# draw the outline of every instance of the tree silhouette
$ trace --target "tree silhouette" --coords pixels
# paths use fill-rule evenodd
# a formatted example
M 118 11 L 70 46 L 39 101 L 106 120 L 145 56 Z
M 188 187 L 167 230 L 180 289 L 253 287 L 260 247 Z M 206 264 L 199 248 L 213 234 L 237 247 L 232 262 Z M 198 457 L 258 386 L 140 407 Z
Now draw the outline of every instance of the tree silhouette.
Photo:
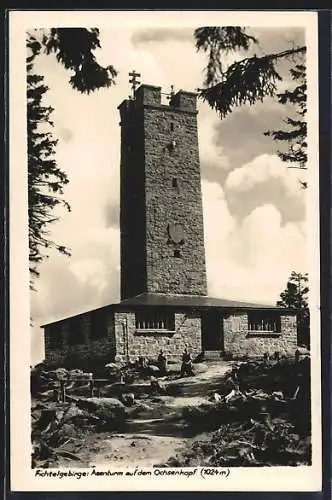
M 304 274 L 293 271 L 291 274 L 286 286 L 286 288 L 280 295 L 281 300 L 277 301 L 277 306 L 300 309 L 308 307 L 308 294 L 309 290 L 308 285 L 308 274 L 304 272 Z
M 265 54 L 259 57 L 255 54 L 248 57 L 243 57 L 228 65 L 223 63 L 222 57 L 231 53 L 240 55 L 254 48 L 259 42 L 256 38 L 248 33 L 248 29 L 244 27 L 203 27 L 195 30 L 196 48 L 208 54 L 208 63 L 205 69 L 206 75 L 203 88 L 198 90 L 200 98 L 207 102 L 223 119 L 236 107 L 246 104 L 252 105 L 263 100 L 267 97 L 276 97 L 280 104 L 294 104 L 297 115 L 297 119 L 289 117 L 284 119 L 289 129 L 285 130 L 267 131 L 266 135 L 271 136 L 274 140 L 286 142 L 288 147 L 286 152 L 278 152 L 279 157 L 285 162 L 289 162 L 300 168 L 305 168 L 307 158 L 306 149 L 306 141 L 307 129 L 305 120 L 306 108 L 306 76 L 303 61 L 306 51 L 306 46 L 295 46 L 283 51 Z M 278 93 L 278 86 L 283 79 L 277 66 L 279 62 L 285 60 L 294 64 L 290 71 L 292 79 L 299 84 L 293 89 L 289 89 L 282 93 Z
M 82 93 L 89 93 L 98 89 L 111 86 L 115 83 L 116 70 L 111 66 L 104 67 L 99 65 L 93 53 L 94 49 L 100 47 L 99 34 L 99 29 L 67 28 L 53 28 L 46 31 L 40 37 L 40 30 L 36 30 L 27 36 L 27 47 L 29 54 L 26 61 L 27 77 L 27 138 L 28 160 L 28 204 L 29 226 L 29 251 L 30 285 L 32 289 L 35 280 L 39 275 L 38 269 L 41 262 L 48 257 L 48 250 L 53 247 L 62 254 L 70 256 L 69 248 L 51 240 L 49 225 L 58 220 L 59 216 L 55 214 L 56 208 L 62 205 L 65 209 L 70 210 L 69 204 L 62 198 L 64 187 L 69 181 L 67 175 L 57 167 L 55 156 L 57 141 L 52 131 L 53 123 L 51 119 L 54 108 L 44 105 L 43 100 L 49 88 L 44 84 L 44 77 L 34 73 L 34 64 L 37 57 L 42 53 L 50 54 L 55 53 L 58 62 L 73 73 L 69 80 L 69 84 L 75 89 Z
M 309 291 L 308 282 L 308 274 L 297 273 L 293 271 L 290 276 L 285 289 L 280 295 L 280 300 L 275 304 L 279 307 L 292 308 L 297 310 L 298 338 L 298 344 L 305 344 L 309 346 L 309 330 L 310 316 L 308 306 L 308 295 Z
M 267 131 L 264 135 L 272 136 L 275 141 L 286 141 L 289 146 L 287 152 L 278 151 L 278 155 L 282 161 L 294 164 L 300 168 L 306 168 L 307 158 L 307 124 L 305 118 L 307 111 L 307 101 L 306 68 L 304 64 L 296 64 L 295 67 L 290 69 L 291 78 L 299 84 L 293 89 L 277 94 L 278 101 L 282 104 L 292 103 L 294 106 L 297 119 L 287 117 L 284 121 L 287 126 L 286 129 Z

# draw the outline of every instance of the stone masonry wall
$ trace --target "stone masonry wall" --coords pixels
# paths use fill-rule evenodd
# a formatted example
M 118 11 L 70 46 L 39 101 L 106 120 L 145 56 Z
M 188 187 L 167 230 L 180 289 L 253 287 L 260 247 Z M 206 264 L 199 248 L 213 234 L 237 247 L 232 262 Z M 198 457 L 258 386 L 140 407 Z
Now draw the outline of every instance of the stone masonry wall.
M 229 352 L 236 356 L 262 356 L 266 352 L 272 355 L 277 351 L 281 354 L 292 353 L 297 349 L 297 336 L 296 315 L 281 316 L 281 334 L 262 334 L 258 336 L 253 335 L 253 332 L 248 332 L 248 318 L 247 314 L 241 313 L 237 313 L 224 318 L 224 346 L 225 352 Z
M 197 130 L 197 112 L 187 112 L 164 106 L 159 108 L 144 108 L 145 150 L 145 182 L 147 291 L 157 293 L 166 293 L 207 295 L 202 203 L 200 171 Z M 181 224 L 183 231 L 183 241 L 177 246 L 170 237 L 168 230 L 168 224 Z M 174 255 L 175 250 L 180 251 L 180 258 Z
M 175 332 L 163 333 L 156 331 L 142 333 L 136 330 L 135 323 L 135 313 L 123 312 L 119 313 L 115 313 L 115 331 L 117 351 L 116 354 L 116 360 L 122 362 L 129 360 L 134 361 L 141 356 L 151 359 L 156 359 L 161 348 L 167 356 L 168 360 L 179 361 L 185 348 L 187 348 L 194 358 L 201 352 L 201 320 L 199 315 L 187 315 L 183 313 L 175 313 Z
M 50 329 L 46 327 L 45 332 L 45 361 L 59 365 L 72 356 L 81 359 L 95 357 L 109 357 L 110 363 L 114 356 L 115 348 L 114 313 L 106 313 L 107 327 L 107 337 L 96 340 L 90 339 L 91 317 L 88 313 L 81 316 L 80 321 L 81 321 L 84 343 L 74 345 L 70 345 L 68 342 L 70 319 L 62 321 L 52 326 L 52 335 L 59 333 L 62 339 L 62 347 L 58 348 L 52 348 L 50 340 Z

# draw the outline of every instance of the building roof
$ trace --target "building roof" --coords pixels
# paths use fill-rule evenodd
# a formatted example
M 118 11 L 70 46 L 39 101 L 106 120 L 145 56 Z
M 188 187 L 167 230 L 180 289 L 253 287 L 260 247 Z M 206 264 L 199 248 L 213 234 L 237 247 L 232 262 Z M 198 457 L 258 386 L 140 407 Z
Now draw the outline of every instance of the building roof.
M 206 296 L 157 294 L 151 293 L 143 293 L 138 295 L 121 301 L 119 305 L 122 306 L 160 306 L 183 307 L 199 307 L 208 308 L 212 307 L 221 308 L 233 308 L 256 309 L 276 309 L 276 305 L 273 305 L 244 302 Z
M 198 308 L 205 309 L 212 308 L 227 309 L 268 310 L 289 311 L 295 313 L 294 309 L 290 310 L 285 308 L 277 307 L 271 304 L 266 304 L 252 303 L 205 296 L 183 295 L 153 294 L 155 293 L 143 293 L 138 295 L 121 301 L 117 303 L 106 305 L 102 307 L 83 312 L 63 318 L 41 325 L 41 328 L 68 320 L 76 317 L 103 310 L 119 311 L 127 311 L 132 308 L 149 307 L 169 307 L 178 309 L 185 308 Z

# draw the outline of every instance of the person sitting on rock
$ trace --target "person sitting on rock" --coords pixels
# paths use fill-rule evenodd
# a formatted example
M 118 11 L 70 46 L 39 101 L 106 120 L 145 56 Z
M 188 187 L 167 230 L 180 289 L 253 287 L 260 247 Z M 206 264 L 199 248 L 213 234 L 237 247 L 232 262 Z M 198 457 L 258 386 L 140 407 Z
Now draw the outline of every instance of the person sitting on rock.
M 167 371 L 167 360 L 162 350 L 161 349 L 157 359 L 157 362 L 160 372 L 161 375 L 165 375 Z
M 192 366 L 192 362 L 190 353 L 185 349 L 183 354 L 182 357 L 181 374 L 180 376 L 182 377 L 189 376 L 193 375 Z

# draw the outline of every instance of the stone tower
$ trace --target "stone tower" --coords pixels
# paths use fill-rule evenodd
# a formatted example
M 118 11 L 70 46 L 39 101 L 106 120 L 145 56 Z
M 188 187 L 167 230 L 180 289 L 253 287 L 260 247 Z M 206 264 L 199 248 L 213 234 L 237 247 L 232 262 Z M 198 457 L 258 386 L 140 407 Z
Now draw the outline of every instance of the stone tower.
M 196 94 L 180 91 L 171 97 L 168 105 L 161 104 L 161 88 L 148 85 L 142 85 L 135 91 L 134 98 L 123 101 L 119 108 L 121 119 L 121 200 L 120 216 L 121 236 L 121 300 L 143 293 L 206 295 L 207 291 L 204 240 L 202 202 L 197 126 Z

